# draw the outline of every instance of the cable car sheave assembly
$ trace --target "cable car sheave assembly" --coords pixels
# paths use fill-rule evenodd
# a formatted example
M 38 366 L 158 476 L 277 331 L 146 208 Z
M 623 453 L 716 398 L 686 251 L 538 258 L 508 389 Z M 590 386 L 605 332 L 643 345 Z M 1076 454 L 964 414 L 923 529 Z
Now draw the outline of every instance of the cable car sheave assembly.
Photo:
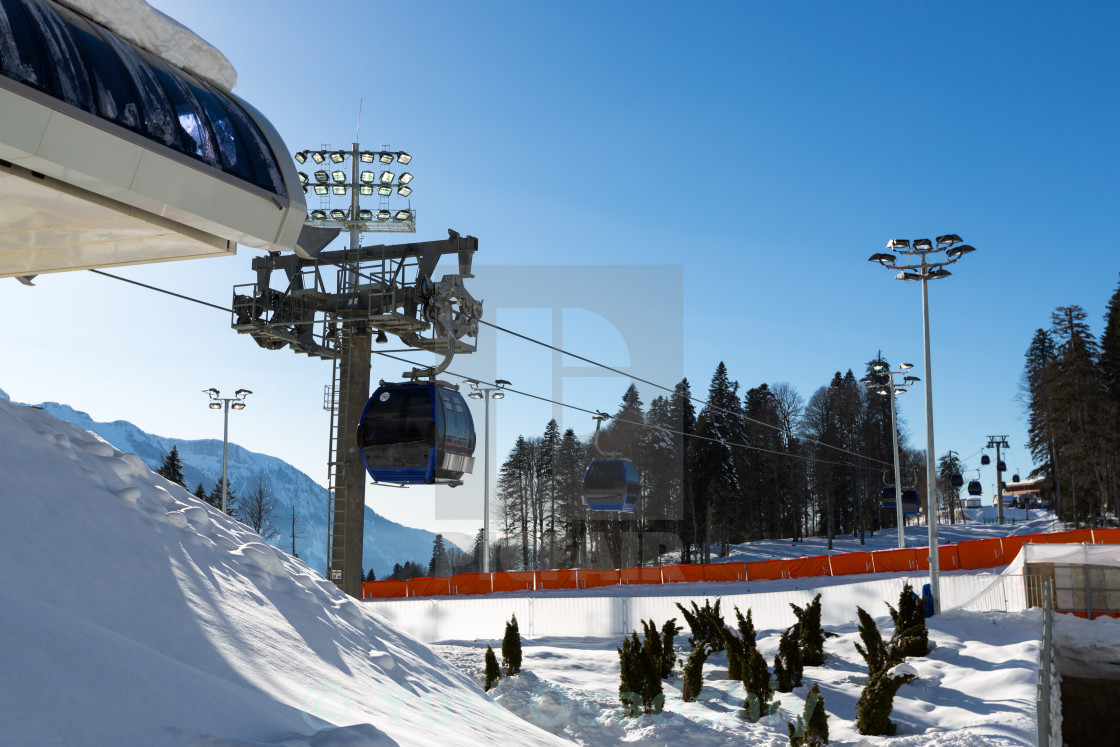
M 321 249 L 341 232 L 307 225 L 300 241 L 309 257 L 274 253 L 252 260 L 257 282 L 234 287 L 232 327 L 267 350 L 290 348 L 294 352 L 333 361 L 334 376 L 323 407 L 332 412 L 329 472 L 328 576 L 350 595 L 361 596 L 366 474 L 377 483 L 458 485 L 473 468 L 476 438 L 471 414 L 457 386 L 436 379 L 459 353 L 474 353 L 477 344 L 465 338 L 476 337 L 483 306 L 465 289 L 464 280 L 472 277 L 472 262 L 479 240 L 448 230 L 448 239 L 392 245 L 357 246 L 352 232 L 351 248 L 325 252 Z M 388 341 L 386 333 L 395 334 L 407 347 L 444 355 L 441 363 L 404 372 L 400 382 L 383 382 L 370 397 L 370 366 L 373 338 L 380 344 Z M 436 280 L 433 275 L 442 256 L 456 255 L 459 271 Z M 274 287 L 274 273 L 283 273 L 283 282 Z M 335 278 L 323 277 L 330 270 Z

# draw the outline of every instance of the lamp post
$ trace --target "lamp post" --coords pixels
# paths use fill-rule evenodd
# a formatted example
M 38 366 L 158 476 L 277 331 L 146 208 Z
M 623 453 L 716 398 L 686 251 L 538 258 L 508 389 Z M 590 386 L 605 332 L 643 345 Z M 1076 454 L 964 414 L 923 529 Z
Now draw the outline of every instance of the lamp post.
M 904 524 L 901 495 L 900 474 L 900 466 L 896 419 L 895 396 L 906 392 L 910 385 L 921 379 L 908 373 L 913 366 L 908 363 L 900 363 L 897 371 L 891 371 L 886 364 L 880 361 L 872 365 L 874 375 L 860 379 L 871 391 L 884 396 L 889 396 L 893 447 L 894 485 L 899 549 L 905 549 Z M 901 382 L 895 382 L 895 376 L 903 377 Z
M 222 398 L 218 389 L 210 388 L 202 392 L 209 395 L 211 400 L 209 407 L 214 410 L 224 409 L 224 423 L 223 442 L 221 492 L 221 509 L 223 513 L 227 513 L 227 482 L 228 426 L 229 409 L 240 410 L 245 408 L 244 398 L 253 392 L 246 389 L 238 389 L 233 398 Z
M 955 234 L 939 235 L 933 242 L 927 238 L 913 240 L 893 239 L 888 242 L 886 248 L 905 256 L 902 260 L 890 253 L 874 253 L 868 260 L 900 272 L 894 278 L 912 282 L 920 281 L 922 289 L 923 335 L 925 362 L 925 385 L 927 440 L 927 505 L 928 509 L 930 589 L 934 614 L 940 613 L 939 562 L 937 536 L 936 489 L 936 475 L 934 442 L 928 301 L 928 280 L 947 277 L 952 274 L 944 267 L 954 263 L 966 254 L 975 251 L 974 247 L 962 243 L 961 237 Z M 943 252 L 944 258 L 938 257 Z
M 502 379 L 497 379 L 492 387 L 485 387 L 475 380 L 467 380 L 473 389 L 468 396 L 473 399 L 484 399 L 485 422 L 484 436 L 484 516 L 483 537 L 484 541 L 482 571 L 489 574 L 490 570 L 489 520 L 490 516 L 489 505 L 489 403 L 490 399 L 501 399 L 505 397 L 504 388 L 511 385 L 509 381 Z

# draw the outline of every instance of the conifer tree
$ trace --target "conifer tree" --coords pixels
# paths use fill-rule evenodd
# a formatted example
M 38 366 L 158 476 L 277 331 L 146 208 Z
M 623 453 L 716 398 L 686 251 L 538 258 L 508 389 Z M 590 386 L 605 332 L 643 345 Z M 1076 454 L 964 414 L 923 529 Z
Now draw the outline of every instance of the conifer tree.
M 506 668 L 507 675 L 511 676 L 520 672 L 522 661 L 522 649 L 517 620 L 515 614 L 507 624 L 502 643 L 502 663 Z
M 798 620 L 796 625 L 801 652 L 802 663 L 806 666 L 824 666 L 824 642 L 827 637 L 836 637 L 835 633 L 822 631 L 821 622 L 821 594 L 818 593 L 810 603 L 803 608 L 790 604 Z
M 679 603 L 675 604 L 683 615 L 693 634 L 689 639 L 689 643 L 694 649 L 702 643 L 710 647 L 712 653 L 724 650 L 724 643 L 720 630 L 722 626 L 722 619 L 720 611 L 720 600 L 718 597 L 714 606 L 706 598 L 704 608 L 699 607 L 695 601 L 691 602 L 692 610 L 688 610 Z M 712 621 L 719 621 L 718 625 Z
M 784 631 L 780 638 L 778 652 L 775 658 L 775 676 L 777 680 L 777 688 L 779 692 L 791 692 L 793 688 L 800 687 L 802 683 L 803 669 L 802 653 L 799 643 L 799 636 L 796 624 Z
M 235 492 L 232 487 L 227 484 L 226 507 L 226 515 L 233 517 L 239 517 L 238 500 Z M 222 501 L 222 492 L 221 479 L 212 488 L 206 501 L 216 508 L 221 509 Z
M 639 707 L 644 681 L 644 674 L 641 664 L 641 649 L 642 645 L 635 630 L 629 638 L 624 638 L 621 647 L 617 649 L 620 663 L 620 674 L 619 697 L 627 716 L 636 717 L 640 712 Z
M 662 660 L 660 676 L 665 679 L 671 675 L 673 666 L 675 659 L 674 647 L 676 634 L 682 632 L 682 628 L 676 625 L 675 618 L 671 618 L 662 626 L 661 633 Z
M 756 648 L 752 648 L 744 670 L 743 684 L 747 694 L 744 706 L 748 711 L 750 719 L 753 723 L 760 717 L 767 714 L 771 694 L 770 683 L 770 674 L 765 660 Z M 756 702 L 758 709 L 756 714 L 755 709 Z
M 788 724 L 791 747 L 821 747 L 829 743 L 827 716 L 824 706 L 824 699 L 820 692 L 819 685 L 815 682 L 807 697 L 803 715 L 797 717 L 796 724 L 792 723 Z
M 484 688 L 487 692 L 497 684 L 501 677 L 501 672 L 494 652 L 488 644 L 485 656 L 485 676 L 486 682 Z
M 365 577 L 365 581 L 368 582 L 376 581 L 376 577 L 374 569 L 371 567 Z
M 202 483 L 200 482 L 193 493 L 195 497 L 203 501 L 208 503 L 208 497 L 204 487 Z
M 885 644 L 873 618 L 861 608 L 857 607 L 857 614 L 860 621 L 859 632 L 864 645 L 854 644 L 868 666 L 869 678 L 857 702 L 856 721 L 859 732 L 866 735 L 893 735 L 896 728 L 889 718 L 893 705 L 893 699 L 899 687 L 917 678 L 911 674 L 891 674 L 891 669 L 903 660 L 897 645 Z
M 929 652 L 928 633 L 925 622 L 924 602 L 914 592 L 910 584 L 906 581 L 900 594 L 898 610 L 887 604 L 895 629 L 892 640 L 900 656 L 924 656 Z
M 171 450 L 164 460 L 157 472 L 162 477 L 185 488 L 186 485 L 182 462 L 176 445 L 173 445 Z
M 444 577 L 450 575 L 450 564 L 446 548 L 441 534 L 437 534 L 433 541 L 433 550 L 431 559 L 428 568 L 428 575 L 431 577 Z

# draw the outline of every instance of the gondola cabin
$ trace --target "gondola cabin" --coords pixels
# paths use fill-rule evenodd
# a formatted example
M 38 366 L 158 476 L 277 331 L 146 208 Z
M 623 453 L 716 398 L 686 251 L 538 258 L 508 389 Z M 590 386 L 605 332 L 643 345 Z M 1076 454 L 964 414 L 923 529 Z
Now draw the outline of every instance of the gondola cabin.
M 890 485 L 883 488 L 881 495 L 881 507 L 885 509 L 895 510 L 896 506 L 895 487 Z
M 971 480 L 968 485 L 968 492 L 970 496 L 981 496 L 983 492 L 981 483 L 977 480 Z
M 593 511 L 633 512 L 640 498 L 640 476 L 636 466 L 630 461 L 623 458 L 613 460 L 595 460 L 590 463 L 585 471 L 583 496 L 585 504 Z
M 904 515 L 917 514 L 919 509 L 919 498 L 916 490 L 908 489 L 902 490 L 902 506 Z
M 365 468 L 375 482 L 407 484 L 459 484 L 463 475 L 473 470 L 476 437 L 471 413 L 462 395 L 452 387 L 437 383 L 405 383 L 401 384 L 384 384 L 377 389 L 367 403 L 358 426 L 358 441 Z

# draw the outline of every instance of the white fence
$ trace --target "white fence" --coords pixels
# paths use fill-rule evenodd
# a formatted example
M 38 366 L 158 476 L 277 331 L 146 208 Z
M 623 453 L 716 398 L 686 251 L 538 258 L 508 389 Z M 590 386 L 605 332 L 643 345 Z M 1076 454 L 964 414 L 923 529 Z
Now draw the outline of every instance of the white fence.
M 819 592 L 822 596 L 822 625 L 837 626 L 855 622 L 857 605 L 874 617 L 887 616 L 887 603 L 896 604 L 904 583 L 908 581 L 917 592 L 928 579 L 926 575 L 910 575 L 809 589 L 739 594 L 717 594 L 658 596 L 591 595 L 510 594 L 453 598 L 419 598 L 363 601 L 397 628 L 422 641 L 499 639 L 510 616 L 516 614 L 521 634 L 527 637 L 617 637 L 639 628 L 641 619 L 653 619 L 658 625 L 675 616 L 680 624 L 684 623 L 676 602 L 688 607 L 693 600 L 702 606 L 705 599 L 722 598 L 721 610 L 727 623 L 734 625 L 733 607 L 752 610 L 753 622 L 758 630 L 780 630 L 797 622 L 789 603 L 805 606 Z M 991 574 L 941 575 L 942 610 L 957 608 L 1012 611 L 1025 608 L 1022 577 Z

